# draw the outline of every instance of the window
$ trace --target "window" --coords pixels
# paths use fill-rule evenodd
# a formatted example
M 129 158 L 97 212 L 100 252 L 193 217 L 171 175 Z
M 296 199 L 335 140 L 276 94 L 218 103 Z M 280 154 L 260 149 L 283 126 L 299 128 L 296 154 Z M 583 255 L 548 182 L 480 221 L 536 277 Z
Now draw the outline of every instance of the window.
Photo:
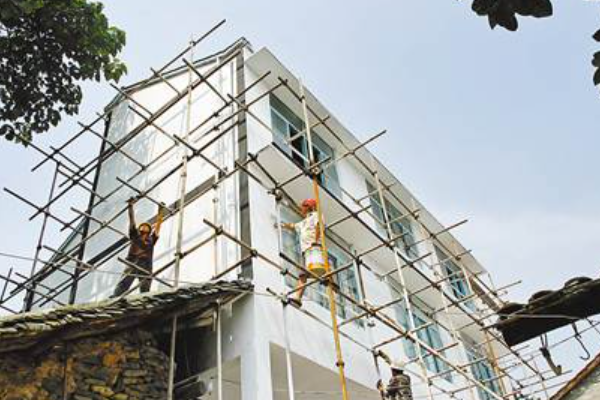
M 274 139 L 276 146 L 289 155 L 294 162 L 303 168 L 307 168 L 309 164 L 308 144 L 305 134 L 298 135 L 304 128 L 304 122 L 296 115 L 279 99 L 275 96 L 271 94 L 270 98 L 271 110 L 272 128 L 275 134 Z M 319 176 L 320 183 L 339 197 L 341 194 L 341 189 L 337 172 L 335 165 L 328 165 Z M 313 152 L 315 159 L 315 163 L 326 159 L 333 160 L 335 156 L 334 150 L 312 130 L 311 135 L 313 143 Z
M 462 269 L 437 246 L 435 246 L 435 250 L 438 260 L 441 264 L 441 268 L 443 273 L 447 279 L 451 292 L 449 293 L 454 296 L 458 300 L 462 299 L 471 295 L 471 292 Z M 464 305 L 470 309 L 475 310 L 475 304 L 472 299 L 470 299 L 463 302 Z
M 430 324 L 431 320 L 422 312 L 417 307 L 414 312 L 414 319 L 417 330 L 417 335 L 425 344 L 434 349 L 438 350 L 444 347 L 444 344 L 442 339 L 440 326 L 434 321 Z M 438 374 L 448 371 L 449 372 L 441 376 L 448 381 L 452 381 L 452 375 L 450 367 L 442 360 L 438 357 L 430 353 L 426 349 L 422 349 L 422 355 L 427 369 L 432 372 Z M 417 328 L 422 327 L 421 330 Z
M 354 268 L 349 268 L 333 276 L 333 280 L 338 286 L 341 292 L 347 296 L 355 300 L 359 301 L 359 293 L 358 282 Z M 328 246 L 329 265 L 331 269 L 335 270 L 341 267 L 347 266 L 350 261 L 351 261 L 339 247 L 335 245 L 329 239 Z M 350 318 L 362 312 L 358 307 L 346 298 L 335 293 L 338 315 L 343 319 Z M 315 284 L 317 301 L 325 308 L 329 308 L 329 299 L 326 285 Z M 361 327 L 363 324 L 362 320 L 357 320 Z
M 334 281 L 339 287 L 342 292 L 355 300 L 359 300 L 359 293 L 358 282 L 354 268 L 349 268 L 333 276 Z M 303 265 L 303 258 L 300 250 L 299 241 L 296 232 L 291 230 L 282 229 L 282 253 L 299 265 Z M 332 242 L 331 238 L 327 237 L 329 262 L 330 268 L 334 270 L 347 265 L 350 259 L 339 247 Z M 329 308 L 329 300 L 326 286 L 318 283 L 308 287 L 304 297 L 316 302 L 326 308 Z M 346 319 L 352 317 L 360 312 L 354 304 L 336 293 L 337 312 L 341 319 Z M 286 207 L 281 207 L 281 218 L 282 222 L 297 222 L 301 217 L 291 209 Z M 286 283 L 291 289 L 297 285 L 297 280 L 290 275 L 286 275 Z M 288 268 L 292 271 L 296 270 L 290 263 L 286 263 Z M 363 325 L 362 319 L 356 322 L 361 326 Z M 341 240 L 336 238 L 337 243 Z M 344 244 L 345 248 L 349 247 Z
M 441 327 L 435 323 L 429 324 L 431 320 L 417 307 L 411 303 L 413 312 L 413 318 L 416 328 L 423 327 L 417 330 L 417 337 L 431 348 L 438 349 L 445 347 L 441 335 Z M 426 368 L 431 372 L 437 374 L 450 370 L 449 366 L 443 361 L 430 353 L 422 347 L 421 352 Z M 394 309 L 397 321 L 405 330 L 411 330 L 411 319 L 408 312 L 405 301 L 394 304 Z M 409 339 L 405 338 L 402 340 L 405 353 L 408 358 L 413 360 L 417 358 L 417 345 Z M 402 286 L 396 281 L 391 278 L 388 282 L 393 296 L 397 298 L 402 296 Z M 445 379 L 452 382 L 452 373 L 450 372 L 441 376 Z
M 282 249 L 280 251 L 296 263 L 302 265 L 303 260 L 302 258 L 299 241 L 295 231 L 286 229 L 282 229 Z M 294 211 L 287 207 L 280 207 L 281 213 L 280 219 L 284 223 L 290 223 L 299 221 L 299 216 Z M 290 279 L 289 274 L 286 279 Z
M 408 331 L 412 329 L 411 322 L 408 313 L 405 300 L 401 302 L 394 304 L 393 308 L 398 324 Z M 405 354 L 410 359 L 415 359 L 417 356 L 415 343 L 409 339 L 403 337 L 402 341 Z M 402 286 L 392 278 L 388 278 L 388 280 L 391 292 L 393 298 L 398 298 L 403 297 Z
M 496 375 L 490 361 L 479 353 L 472 347 L 467 347 L 467 353 L 469 361 L 471 363 L 471 371 L 474 378 L 495 393 L 502 396 L 502 391 L 498 379 L 495 379 Z M 481 400 L 492 400 L 493 398 L 491 394 L 481 388 L 477 387 L 479 395 Z
M 387 217 L 389 218 L 391 231 L 393 237 L 402 235 L 396 242 L 397 247 L 401 249 L 404 253 L 410 257 L 415 258 L 419 257 L 415 236 L 411 222 L 408 218 L 402 218 L 403 214 L 385 198 Z M 368 181 L 366 181 L 371 206 L 373 213 L 376 217 L 377 227 L 380 232 L 384 234 L 387 232 L 386 226 L 387 222 L 383 207 L 380 202 L 380 197 L 376 187 Z

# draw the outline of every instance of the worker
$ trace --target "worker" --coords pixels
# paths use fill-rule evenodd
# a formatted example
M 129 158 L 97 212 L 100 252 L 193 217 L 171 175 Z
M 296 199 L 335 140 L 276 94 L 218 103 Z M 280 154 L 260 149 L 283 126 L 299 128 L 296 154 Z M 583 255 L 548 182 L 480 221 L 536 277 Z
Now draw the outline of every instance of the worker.
M 300 308 L 302 305 L 302 298 L 306 289 L 306 285 L 309 275 L 306 271 L 310 272 L 311 276 L 319 277 L 325 274 L 326 270 L 323 255 L 323 251 L 320 233 L 319 218 L 317 210 L 317 203 L 315 199 L 305 199 L 300 206 L 303 219 L 297 223 L 285 223 L 280 225 L 284 228 L 295 231 L 299 239 L 301 252 L 303 257 L 304 265 L 304 270 L 300 270 L 296 291 L 296 296 L 290 300 Z
M 133 206 L 136 199 L 128 199 L 129 231 L 130 247 L 125 261 L 126 267 L 111 297 L 116 297 L 120 296 L 128 290 L 137 275 L 140 282 L 140 291 L 144 293 L 149 291 L 152 279 L 153 259 L 153 253 L 154 247 L 159 237 L 161 226 L 163 219 L 163 206 L 159 206 L 157 220 L 154 227 L 145 221 L 138 226 L 136 226 Z
M 393 400 L 413 400 L 413 397 L 410 378 L 404 371 L 405 364 L 400 361 L 396 361 L 392 362 L 390 358 L 384 352 L 379 352 L 379 355 L 391 365 L 391 378 L 386 387 L 380 379 L 377 383 L 377 388 L 381 395 L 382 399 Z

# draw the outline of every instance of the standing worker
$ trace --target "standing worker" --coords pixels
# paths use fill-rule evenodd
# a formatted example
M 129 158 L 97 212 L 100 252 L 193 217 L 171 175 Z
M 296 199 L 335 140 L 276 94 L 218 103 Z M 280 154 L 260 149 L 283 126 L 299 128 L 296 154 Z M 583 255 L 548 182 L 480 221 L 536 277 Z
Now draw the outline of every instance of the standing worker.
M 129 231 L 130 245 L 128 254 L 125 260 L 127 265 L 111 297 L 119 297 L 129 289 L 135 278 L 137 276 L 140 282 L 140 293 L 149 292 L 152 280 L 153 258 L 153 253 L 154 247 L 159 237 L 160 230 L 163 219 L 163 207 L 159 205 L 157 220 L 154 229 L 149 223 L 145 222 L 141 223 L 138 228 L 136 225 L 133 205 L 135 201 L 132 197 L 128 201 Z
M 392 376 L 386 387 L 380 379 L 377 383 L 377 388 L 381 395 L 382 399 L 391 400 L 413 400 L 413 397 L 411 385 L 411 379 L 404 371 L 405 363 L 398 361 L 392 362 L 388 355 L 380 351 L 379 354 L 384 360 L 390 364 Z
M 313 275 L 319 277 L 325 274 L 326 270 L 323 255 L 323 251 L 320 233 L 319 218 L 317 210 L 317 203 L 315 199 L 305 199 L 300 206 L 303 219 L 297 223 L 285 223 L 281 224 L 282 228 L 293 230 L 297 233 L 304 262 L 304 268 Z M 291 299 L 298 307 L 302 307 L 302 300 L 306 287 L 304 286 L 308 280 L 309 274 L 304 271 L 300 271 L 296 294 L 295 298 Z

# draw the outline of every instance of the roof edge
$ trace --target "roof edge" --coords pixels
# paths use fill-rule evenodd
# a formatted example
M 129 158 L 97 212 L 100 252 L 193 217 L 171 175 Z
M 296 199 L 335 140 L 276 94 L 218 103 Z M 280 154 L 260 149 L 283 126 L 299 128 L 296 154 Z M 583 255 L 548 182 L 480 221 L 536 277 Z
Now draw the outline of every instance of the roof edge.
M 181 74 L 187 71 L 187 65 L 181 65 L 160 73 L 162 74 L 162 78 L 155 75 L 149 78 L 143 79 L 134 83 L 120 87 L 122 91 L 128 94 L 132 94 L 138 91 L 149 87 L 161 82 L 163 78 L 168 79 Z M 193 64 L 196 67 L 201 67 L 213 63 L 220 57 L 225 57 L 234 52 L 246 47 L 252 52 L 253 52 L 252 44 L 244 37 L 242 36 L 232 43 L 223 49 L 204 57 L 194 61 Z M 119 92 L 104 108 L 105 112 L 107 112 L 123 99 L 124 96 Z

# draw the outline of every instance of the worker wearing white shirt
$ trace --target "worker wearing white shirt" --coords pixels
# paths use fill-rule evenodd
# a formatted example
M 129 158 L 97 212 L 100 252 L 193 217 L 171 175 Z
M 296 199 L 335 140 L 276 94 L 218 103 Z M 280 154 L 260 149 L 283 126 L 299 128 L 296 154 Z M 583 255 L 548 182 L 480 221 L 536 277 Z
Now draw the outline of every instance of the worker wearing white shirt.
M 317 202 L 313 199 L 306 199 L 301 204 L 301 211 L 303 219 L 297 223 L 285 223 L 281 225 L 284 228 L 296 231 L 299 239 L 301 252 L 303 256 L 305 269 L 312 273 L 310 275 L 322 276 L 326 272 L 320 235 L 319 217 L 317 211 Z M 306 272 L 302 271 L 299 275 L 296 296 L 292 301 L 300 307 L 302 304 L 301 300 L 305 291 L 305 285 L 309 276 Z

